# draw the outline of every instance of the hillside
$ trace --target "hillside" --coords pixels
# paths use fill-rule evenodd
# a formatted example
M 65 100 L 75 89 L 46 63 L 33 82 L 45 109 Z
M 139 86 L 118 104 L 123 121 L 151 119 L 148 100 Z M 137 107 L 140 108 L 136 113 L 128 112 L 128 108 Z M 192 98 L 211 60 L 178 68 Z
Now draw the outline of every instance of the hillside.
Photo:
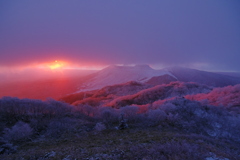
M 114 65 L 107 67 L 96 73 L 92 74 L 92 78 L 85 82 L 84 84 L 79 86 L 79 91 L 77 92 L 99 89 L 109 85 L 113 85 L 123 83 L 130 82 L 128 81 L 146 82 L 153 77 L 158 76 L 165 75 L 169 75 L 174 76 L 169 73 L 169 72 L 162 70 L 157 70 L 153 69 L 147 65 L 126 66 L 117 66 Z
M 72 106 L 52 100 L 45 101 L 25 99 L 9 98 L 4 98 L 0 100 L 1 111 L 0 122 L 0 159 L 8 160 L 19 159 L 65 159 L 109 159 L 116 160 L 125 159 L 144 158 L 152 160 L 159 159 L 189 160 L 194 159 L 230 159 L 239 159 L 240 152 L 239 148 L 240 141 L 239 132 L 240 130 L 239 107 L 232 110 L 224 107 L 214 106 L 196 101 L 183 98 L 174 98 L 170 100 L 166 100 L 163 104 L 157 104 L 153 107 L 149 107 L 143 112 L 139 112 L 142 106 L 126 106 L 119 109 L 115 109 L 110 107 L 95 107 L 87 105 Z M 121 130 L 118 129 L 123 120 L 129 126 Z M 122 121 L 120 115 L 124 116 Z
M 240 78 L 236 76 L 232 76 L 219 73 L 210 72 L 202 71 L 194 69 L 179 67 L 172 67 L 163 69 L 169 72 L 176 77 L 178 81 L 187 82 L 196 82 L 202 84 L 203 84 L 214 87 L 221 87 L 231 85 L 235 85 L 240 83 Z
M 112 66 L 93 74 L 77 79 L 71 79 L 64 81 L 67 91 L 75 90 L 79 91 L 77 87 L 89 85 L 85 90 L 65 95 L 57 101 L 50 98 L 44 101 L 40 100 L 5 97 L 0 99 L 0 159 L 8 160 L 21 159 L 34 159 L 39 160 L 46 159 L 59 159 L 63 160 L 82 159 L 110 159 L 115 160 L 139 158 L 153 160 L 157 159 L 166 160 L 171 159 L 175 160 L 210 159 L 234 160 L 240 159 L 240 135 L 240 84 L 224 86 L 232 83 L 236 83 L 237 79 L 228 76 L 207 72 L 189 69 L 180 69 L 177 75 L 174 70 L 164 71 L 153 70 L 149 66 L 121 67 Z M 58 94 L 65 92 L 55 81 L 47 81 L 37 87 L 40 92 L 43 86 L 49 86 L 49 93 L 45 90 L 44 94 L 51 94 L 55 86 Z M 122 77 L 126 72 L 129 77 Z M 112 84 L 108 81 L 107 78 L 111 78 Z M 133 78 L 137 81 L 126 81 Z M 223 85 L 223 87 L 217 87 L 213 85 Z M 122 75 L 117 78 L 115 73 Z M 144 70 L 152 72 L 146 74 Z

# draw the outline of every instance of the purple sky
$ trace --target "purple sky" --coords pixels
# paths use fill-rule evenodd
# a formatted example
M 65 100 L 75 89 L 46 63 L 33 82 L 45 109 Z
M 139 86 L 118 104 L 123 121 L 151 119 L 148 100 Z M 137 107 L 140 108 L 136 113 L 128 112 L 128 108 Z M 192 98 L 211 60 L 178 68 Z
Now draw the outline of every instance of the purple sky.
M 81 64 L 99 64 L 103 65 L 114 64 L 150 64 L 156 67 L 172 65 L 181 65 L 208 70 L 217 70 L 240 71 L 240 0 L 234 0 L 149 0 L 118 0 L 114 1 L 108 0 L 43 0 L 39 1 L 27 0 L 0 0 L 0 67 L 7 66 L 19 66 L 49 61 L 53 61 L 59 59 Z

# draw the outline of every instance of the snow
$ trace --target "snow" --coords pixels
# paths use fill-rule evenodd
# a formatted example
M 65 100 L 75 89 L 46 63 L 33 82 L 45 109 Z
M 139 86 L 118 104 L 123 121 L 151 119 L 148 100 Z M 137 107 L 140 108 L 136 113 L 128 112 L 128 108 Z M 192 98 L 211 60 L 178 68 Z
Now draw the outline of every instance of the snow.
M 119 84 L 125 83 L 130 81 L 134 81 L 142 83 L 146 83 L 150 80 L 158 82 L 158 76 L 163 81 L 164 77 L 162 76 L 168 77 L 167 81 L 175 81 L 175 80 L 183 82 L 196 82 L 200 84 L 203 84 L 214 87 L 223 87 L 229 85 L 235 85 L 240 83 L 240 78 L 223 75 L 211 72 L 202 71 L 194 69 L 179 67 L 171 67 L 159 70 L 156 70 L 147 65 L 125 66 L 120 66 L 112 65 L 102 70 L 92 74 L 90 78 L 79 86 L 78 87 L 78 91 L 75 93 L 100 89 L 106 86 L 114 85 Z
M 94 90 L 102 88 L 106 86 L 112 85 L 129 82 L 130 81 L 135 81 L 144 83 L 153 77 L 156 76 L 166 75 L 166 74 L 174 77 L 171 73 L 165 70 L 156 70 L 147 65 L 125 66 L 118 66 L 112 65 L 94 74 L 93 78 L 91 78 L 88 82 L 82 83 L 84 84 L 79 87 L 80 89 L 78 92 Z

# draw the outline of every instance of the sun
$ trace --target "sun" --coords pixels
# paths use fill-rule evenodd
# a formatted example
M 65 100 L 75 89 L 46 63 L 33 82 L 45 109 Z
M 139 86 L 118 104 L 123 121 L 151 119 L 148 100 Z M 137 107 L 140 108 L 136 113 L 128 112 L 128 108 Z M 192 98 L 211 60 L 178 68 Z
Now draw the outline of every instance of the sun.
M 57 60 L 53 61 L 55 62 L 49 63 L 48 67 L 52 70 L 60 69 L 64 67 L 65 63 Z

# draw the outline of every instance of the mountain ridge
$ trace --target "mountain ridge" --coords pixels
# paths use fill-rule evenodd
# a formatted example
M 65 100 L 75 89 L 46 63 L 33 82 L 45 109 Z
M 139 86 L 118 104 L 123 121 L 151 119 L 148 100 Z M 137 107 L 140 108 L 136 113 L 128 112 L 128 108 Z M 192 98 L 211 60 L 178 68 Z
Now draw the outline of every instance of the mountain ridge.
M 195 69 L 180 67 L 176 66 L 172 67 L 169 67 L 157 70 L 152 68 L 148 65 L 123 66 L 111 65 L 95 73 L 91 74 L 90 78 L 84 83 L 78 87 L 78 91 L 76 93 L 84 91 L 96 90 L 102 88 L 106 86 L 124 83 L 131 81 L 133 81 L 150 84 L 155 85 L 164 84 L 169 83 L 174 81 L 189 82 L 195 82 L 206 85 L 214 87 L 221 87 L 231 85 L 235 85 L 240 83 L 240 77 L 236 77 L 222 74 L 213 72 L 203 71 Z
M 174 66 L 176 67 L 171 67 L 163 69 L 173 74 L 176 78 L 177 76 L 178 81 L 187 82 L 196 82 L 202 84 L 203 84 L 214 87 L 222 87 L 230 85 L 235 85 L 240 83 L 240 77 L 236 77 L 222 74 L 218 73 L 205 71 L 195 69 L 180 67 L 178 67 Z
M 152 68 L 148 65 L 125 66 L 120 66 L 112 65 L 110 66 L 105 68 L 97 72 L 92 74 L 90 79 L 85 83 L 83 85 L 79 86 L 79 91 L 77 92 L 93 90 L 102 88 L 108 85 L 112 85 L 129 82 L 130 81 L 145 82 L 155 76 L 168 75 L 174 76 L 169 72 L 164 70 L 156 70 Z

